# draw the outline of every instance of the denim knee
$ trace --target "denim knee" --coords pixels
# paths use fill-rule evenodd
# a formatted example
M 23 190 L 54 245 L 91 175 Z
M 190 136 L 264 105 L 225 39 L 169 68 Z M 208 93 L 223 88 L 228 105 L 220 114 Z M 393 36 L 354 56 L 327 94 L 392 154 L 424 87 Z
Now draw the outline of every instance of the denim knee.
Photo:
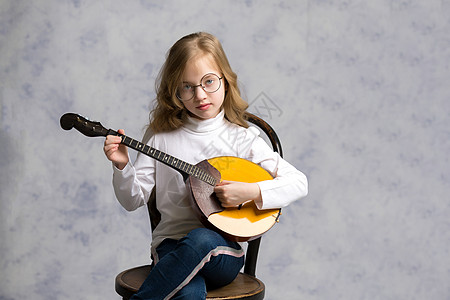
M 221 244 L 222 237 L 217 233 L 209 229 L 205 228 L 197 228 L 188 233 L 184 238 L 179 241 L 182 243 L 186 243 L 194 249 L 203 253 L 204 254 L 214 249 Z
M 185 286 L 172 298 L 170 299 L 177 300 L 197 300 L 206 299 L 207 292 L 205 282 L 202 276 L 198 275 L 197 275 Z

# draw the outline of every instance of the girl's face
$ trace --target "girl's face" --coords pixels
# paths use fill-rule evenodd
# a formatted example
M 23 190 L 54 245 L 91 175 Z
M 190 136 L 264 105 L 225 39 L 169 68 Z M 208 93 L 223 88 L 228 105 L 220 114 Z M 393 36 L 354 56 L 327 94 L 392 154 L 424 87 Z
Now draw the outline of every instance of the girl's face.
M 204 55 L 188 62 L 182 77 L 183 86 L 196 86 L 194 89 L 194 96 L 191 100 L 185 101 L 181 101 L 192 117 L 202 120 L 210 119 L 216 117 L 220 111 L 225 97 L 225 88 L 224 79 L 220 79 L 220 88 L 215 92 L 211 93 L 205 92 L 201 86 L 198 86 L 205 75 L 211 73 L 216 75 L 219 77 L 224 77 L 214 62 L 213 59 L 206 55 Z

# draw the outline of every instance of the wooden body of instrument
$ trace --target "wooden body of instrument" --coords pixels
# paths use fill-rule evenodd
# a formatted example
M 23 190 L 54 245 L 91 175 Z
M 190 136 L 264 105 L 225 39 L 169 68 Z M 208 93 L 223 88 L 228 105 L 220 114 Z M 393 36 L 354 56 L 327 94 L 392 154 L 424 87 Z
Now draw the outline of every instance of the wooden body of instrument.
M 214 186 L 222 180 L 245 182 L 255 182 L 267 180 L 271 180 L 272 176 L 260 166 L 242 158 L 226 156 L 218 157 L 205 160 L 195 165 L 190 164 L 110 129 L 106 129 L 98 122 L 92 122 L 74 113 L 67 113 L 61 117 L 60 122 L 62 129 L 69 130 L 74 127 L 83 134 L 90 137 L 112 135 L 121 136 L 123 144 L 155 159 L 179 171 L 184 178 L 191 197 L 193 207 L 204 225 L 220 233 L 230 240 L 242 242 L 256 238 L 266 232 L 277 222 L 280 215 L 280 209 L 259 210 L 253 201 L 248 201 L 237 208 L 223 208 L 214 192 Z

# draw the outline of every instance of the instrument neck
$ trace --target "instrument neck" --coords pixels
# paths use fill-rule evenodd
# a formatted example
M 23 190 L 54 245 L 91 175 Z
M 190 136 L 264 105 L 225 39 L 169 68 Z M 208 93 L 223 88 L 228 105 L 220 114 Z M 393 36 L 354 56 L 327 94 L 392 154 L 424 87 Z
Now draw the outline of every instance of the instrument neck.
M 213 186 L 217 183 L 215 178 L 200 168 L 163 152 L 138 141 L 127 136 L 112 130 L 109 130 L 108 134 L 120 136 L 122 140 L 121 143 L 137 151 L 149 156 L 166 165 L 180 172 L 184 179 L 186 180 L 189 176 L 193 176 Z

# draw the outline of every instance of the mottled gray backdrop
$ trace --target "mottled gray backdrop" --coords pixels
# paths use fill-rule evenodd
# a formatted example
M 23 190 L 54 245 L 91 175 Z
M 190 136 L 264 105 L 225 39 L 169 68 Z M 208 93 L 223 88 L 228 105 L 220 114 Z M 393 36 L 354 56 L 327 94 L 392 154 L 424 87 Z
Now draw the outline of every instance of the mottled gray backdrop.
M 59 126 L 59 117 L 66 112 L 76 112 L 100 121 L 108 128 L 124 128 L 129 136 L 141 138 L 154 94 L 154 82 L 169 47 L 181 36 L 196 31 L 208 31 L 219 37 L 240 80 L 243 93 L 250 104 L 250 109 L 271 123 L 282 139 L 286 159 L 307 174 L 311 184 L 308 197 L 286 208 L 279 224 L 263 238 L 256 275 L 266 283 L 267 299 L 406 299 L 450 299 L 450 83 L 450 0 L 370 0 L 239 1 L 1 0 L 0 5 L 0 169 L 0 299 L 119 299 L 114 290 L 114 277 L 123 269 L 149 262 L 149 223 L 145 208 L 132 213 L 125 212 L 114 198 L 111 183 L 111 166 L 102 153 L 103 138 L 87 138 L 75 131 L 65 132 Z

